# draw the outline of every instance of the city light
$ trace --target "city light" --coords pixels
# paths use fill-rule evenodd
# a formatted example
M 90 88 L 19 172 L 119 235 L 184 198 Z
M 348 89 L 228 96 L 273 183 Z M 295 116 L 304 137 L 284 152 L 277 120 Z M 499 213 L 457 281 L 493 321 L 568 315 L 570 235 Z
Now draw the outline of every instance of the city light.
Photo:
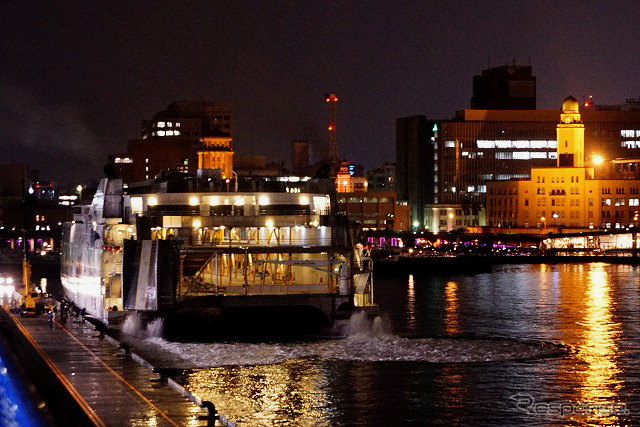
M 604 158 L 601 156 L 597 155 L 593 155 L 592 160 L 593 164 L 596 165 L 600 165 L 604 163 Z

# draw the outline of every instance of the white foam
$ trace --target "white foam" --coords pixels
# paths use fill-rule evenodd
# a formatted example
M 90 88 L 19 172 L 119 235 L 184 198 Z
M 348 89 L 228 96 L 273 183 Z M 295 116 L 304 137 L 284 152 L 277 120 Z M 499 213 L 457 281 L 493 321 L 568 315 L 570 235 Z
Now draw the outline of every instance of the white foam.
M 161 337 L 163 330 L 163 319 L 159 318 L 144 324 L 141 318 L 133 313 L 126 316 L 126 317 L 122 327 L 122 332 L 130 337 L 145 338 Z
M 165 365 L 170 359 L 172 367 L 184 369 L 242 365 L 260 365 L 281 363 L 286 360 L 306 358 L 318 358 L 330 360 L 380 362 L 398 361 L 409 362 L 477 362 L 532 358 L 553 355 L 561 352 L 556 345 L 550 343 L 483 339 L 453 339 L 443 338 L 411 339 L 388 335 L 372 337 L 363 333 L 357 333 L 344 339 L 291 343 L 173 343 L 160 338 L 149 338 L 139 344 L 144 345 L 143 351 L 149 355 L 162 355 L 160 363 Z

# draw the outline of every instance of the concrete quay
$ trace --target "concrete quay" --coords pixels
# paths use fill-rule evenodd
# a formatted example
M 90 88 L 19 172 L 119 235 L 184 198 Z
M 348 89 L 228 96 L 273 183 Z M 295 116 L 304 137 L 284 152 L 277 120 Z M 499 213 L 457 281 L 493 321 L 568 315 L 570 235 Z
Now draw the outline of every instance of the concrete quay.
M 53 329 L 49 329 L 46 317 L 18 317 L 1 308 L 0 321 L 3 328 L 13 333 L 15 342 L 18 338 L 25 344 L 12 349 L 23 354 L 18 355 L 27 366 L 35 366 L 31 375 L 37 377 L 32 379 L 56 420 L 56 424 L 64 425 L 70 422 L 76 425 L 117 426 L 199 426 L 214 425 L 213 421 L 204 418 L 208 411 L 196 405 L 202 403 L 172 383 L 164 381 L 148 369 L 149 365 L 135 355 L 129 354 L 118 347 L 113 339 L 102 337 L 89 322 L 83 323 L 71 317 L 64 323 L 55 321 Z M 69 394 L 67 401 L 60 401 L 64 394 Z M 222 417 L 225 426 L 232 424 Z M 52 377 L 47 385 L 44 377 Z M 67 419 L 58 421 L 60 416 Z M 36 365 L 43 365 L 41 370 Z M 215 425 L 223 425 L 216 421 Z

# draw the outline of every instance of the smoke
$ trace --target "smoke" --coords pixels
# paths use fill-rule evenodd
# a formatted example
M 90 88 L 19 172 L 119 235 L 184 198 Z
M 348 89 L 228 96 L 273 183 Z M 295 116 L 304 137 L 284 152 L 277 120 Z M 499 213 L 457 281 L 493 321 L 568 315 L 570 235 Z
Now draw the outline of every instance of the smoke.
M 3 146 L 3 163 L 14 162 L 26 162 L 30 168 L 40 169 L 42 178 L 69 181 L 96 175 L 101 173 L 101 165 L 104 161 L 100 152 L 96 153 L 96 134 L 88 127 L 86 117 L 79 108 L 69 105 L 58 105 L 48 102 L 41 96 L 23 88 L 0 82 L 0 142 Z M 74 171 L 75 176 L 68 176 L 70 170 Z

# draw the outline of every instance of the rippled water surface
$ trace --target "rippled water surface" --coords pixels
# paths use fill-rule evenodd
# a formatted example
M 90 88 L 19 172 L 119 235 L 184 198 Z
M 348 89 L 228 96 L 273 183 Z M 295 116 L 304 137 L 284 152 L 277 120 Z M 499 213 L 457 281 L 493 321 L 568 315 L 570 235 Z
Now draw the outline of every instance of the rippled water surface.
M 175 344 L 153 337 L 144 341 L 147 350 L 161 350 L 173 367 L 184 369 L 179 380 L 199 397 L 215 402 L 220 412 L 242 425 L 525 425 L 636 425 L 640 417 L 640 303 L 639 268 L 635 267 L 603 264 L 497 266 L 493 273 L 473 276 L 378 278 L 375 285 L 376 299 L 383 311 L 382 328 L 366 327 L 343 339 L 292 343 L 261 343 Z M 570 352 L 555 344 L 563 343 Z

